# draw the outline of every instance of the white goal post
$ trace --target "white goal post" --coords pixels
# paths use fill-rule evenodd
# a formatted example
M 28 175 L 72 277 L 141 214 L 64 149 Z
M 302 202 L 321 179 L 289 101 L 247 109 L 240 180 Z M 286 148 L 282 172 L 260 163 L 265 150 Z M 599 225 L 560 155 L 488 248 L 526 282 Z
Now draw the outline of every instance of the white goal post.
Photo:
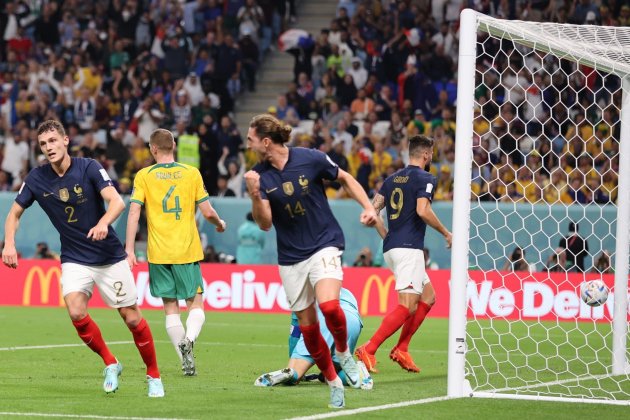
M 630 405 L 630 377 L 628 339 L 628 287 L 630 236 L 630 28 L 498 20 L 466 8 L 460 20 L 453 212 L 448 361 L 448 397 L 464 396 L 590 402 Z M 589 246 L 588 262 L 594 265 L 597 256 L 609 250 L 613 274 L 606 276 L 611 291 L 608 304 L 595 309 L 587 306 L 579 299 L 580 282 L 598 277 L 596 273 L 574 273 L 563 260 L 560 271 L 550 274 L 548 260 L 559 262 L 558 245 L 570 222 L 577 222 Z M 503 264 L 516 246 L 536 268 L 527 273 L 504 270 Z M 612 192 L 595 202 L 610 176 L 617 179 L 615 198 Z M 581 140 L 573 166 L 565 164 L 570 151 Z M 546 161 L 556 161 L 561 173 L 551 169 L 544 175 Z M 556 189 L 557 201 L 549 203 L 545 188 Z M 605 114 L 616 114 L 616 122 L 607 130 Z M 593 74 L 601 75 L 602 85 L 591 84 Z M 484 303 L 495 309 L 480 312 L 478 306 Z M 557 88 L 555 94 L 545 98 L 544 90 Z M 552 146 L 543 152 L 537 147 L 544 142 Z M 613 144 L 613 151 L 604 151 L 603 143 Z M 585 153 L 593 145 L 601 154 Z M 530 171 L 534 182 L 522 181 Z M 575 200 L 574 204 L 560 198 L 562 194 Z M 548 312 L 540 309 L 549 298 Z M 477 127 L 488 127 L 486 132 L 476 132 Z M 584 138 L 581 133 L 590 133 L 593 139 Z M 581 193 L 587 202 L 577 202 Z M 553 85 L 558 80 L 564 81 L 561 87 Z M 498 186 L 490 191 L 492 182 Z

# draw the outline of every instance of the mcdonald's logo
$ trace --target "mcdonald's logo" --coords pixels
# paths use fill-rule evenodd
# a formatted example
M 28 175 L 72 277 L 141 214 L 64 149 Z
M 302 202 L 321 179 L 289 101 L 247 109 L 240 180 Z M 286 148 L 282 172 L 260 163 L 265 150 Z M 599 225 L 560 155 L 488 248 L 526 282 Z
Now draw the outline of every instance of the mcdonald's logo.
M 63 296 L 61 289 L 61 270 L 57 267 L 51 267 L 46 271 L 39 266 L 34 266 L 29 271 L 26 277 L 23 293 L 23 297 L 22 302 L 23 306 L 30 306 L 31 302 L 31 294 L 33 282 L 37 279 L 40 285 L 40 302 L 43 304 L 48 304 L 50 297 L 50 287 L 53 280 L 56 280 L 58 290 L 59 302 L 59 306 L 64 306 Z
M 361 299 L 360 308 L 360 312 L 363 316 L 368 313 L 370 293 L 374 282 L 377 286 L 378 293 L 379 311 L 381 313 L 386 313 L 390 287 L 396 280 L 392 274 L 383 282 L 380 276 L 373 274 L 368 277 L 368 279 L 364 286 Z

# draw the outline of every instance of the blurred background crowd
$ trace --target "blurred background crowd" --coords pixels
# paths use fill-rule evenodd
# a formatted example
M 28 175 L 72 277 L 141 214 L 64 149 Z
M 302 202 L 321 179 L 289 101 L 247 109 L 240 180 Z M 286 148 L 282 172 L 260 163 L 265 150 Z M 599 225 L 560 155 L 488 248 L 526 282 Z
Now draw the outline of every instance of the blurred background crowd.
M 630 26 L 630 0 L 340 0 L 329 26 L 291 40 L 287 30 L 301 26 L 297 1 L 243 0 L 98 0 L 2 1 L 0 20 L 0 144 L 0 190 L 16 191 L 29 169 L 45 162 L 38 147 L 35 128 L 44 119 L 57 118 L 67 126 L 73 155 L 98 158 L 123 193 L 129 193 L 136 171 L 152 162 L 147 146 L 149 132 L 159 127 L 171 129 L 177 137 L 179 161 L 199 167 L 210 195 L 242 197 L 245 193 L 242 175 L 256 160 L 245 150 L 243 134 L 234 123 L 235 102 L 245 90 L 254 95 L 259 71 L 269 51 L 279 48 L 294 57 L 293 80 L 287 80 L 286 91 L 265 109 L 294 127 L 292 145 L 317 148 L 357 178 L 368 193 L 378 190 L 383 178 L 406 164 L 405 145 L 410 135 L 427 134 L 437 140 L 431 171 L 439 178 L 434 200 L 452 200 L 453 191 L 459 14 L 465 6 L 499 18 L 611 26 Z M 607 203 L 616 201 L 619 129 L 620 79 L 587 68 L 488 39 L 479 45 L 485 58 L 477 64 L 477 79 L 484 83 L 476 92 L 473 185 L 474 199 L 516 202 Z M 327 192 L 330 198 L 345 198 L 345 192 L 333 182 Z

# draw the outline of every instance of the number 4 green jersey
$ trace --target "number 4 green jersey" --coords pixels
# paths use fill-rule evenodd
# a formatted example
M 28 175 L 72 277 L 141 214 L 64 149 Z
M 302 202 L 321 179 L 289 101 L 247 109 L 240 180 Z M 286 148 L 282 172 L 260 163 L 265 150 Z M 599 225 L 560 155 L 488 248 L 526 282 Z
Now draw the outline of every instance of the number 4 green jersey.
M 203 260 L 203 252 L 199 235 L 195 220 L 196 205 L 209 199 L 199 171 L 194 167 L 176 162 L 165 164 L 156 164 L 139 171 L 135 178 L 131 201 L 145 206 L 148 228 L 148 245 L 147 254 L 149 262 L 155 264 L 184 264 Z

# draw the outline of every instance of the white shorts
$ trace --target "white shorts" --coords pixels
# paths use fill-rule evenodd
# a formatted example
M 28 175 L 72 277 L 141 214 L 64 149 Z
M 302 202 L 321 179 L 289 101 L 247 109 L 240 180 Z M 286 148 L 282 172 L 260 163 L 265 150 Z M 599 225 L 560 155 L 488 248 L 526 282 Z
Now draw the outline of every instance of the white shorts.
M 315 300 L 315 293 L 314 289 L 317 282 L 322 279 L 332 279 L 343 280 L 343 272 L 341 262 L 342 251 L 335 247 L 327 247 L 314 254 L 306 260 L 292 265 L 283 265 L 279 266 L 279 272 L 291 311 L 300 311 L 309 307 Z
M 129 307 L 137 303 L 137 290 L 133 276 L 126 259 L 114 264 L 102 266 L 90 266 L 74 263 L 65 263 L 61 264 L 62 272 L 61 280 L 63 293 L 64 296 L 72 292 L 81 292 L 91 297 L 95 283 L 104 302 L 109 306 L 113 308 Z
M 396 285 L 395 289 L 400 293 L 408 293 L 421 294 L 425 285 L 431 281 L 426 272 L 425 267 L 424 254 L 422 250 L 409 248 L 393 248 L 384 253 L 384 257 L 385 261 L 392 271 L 396 280 Z

